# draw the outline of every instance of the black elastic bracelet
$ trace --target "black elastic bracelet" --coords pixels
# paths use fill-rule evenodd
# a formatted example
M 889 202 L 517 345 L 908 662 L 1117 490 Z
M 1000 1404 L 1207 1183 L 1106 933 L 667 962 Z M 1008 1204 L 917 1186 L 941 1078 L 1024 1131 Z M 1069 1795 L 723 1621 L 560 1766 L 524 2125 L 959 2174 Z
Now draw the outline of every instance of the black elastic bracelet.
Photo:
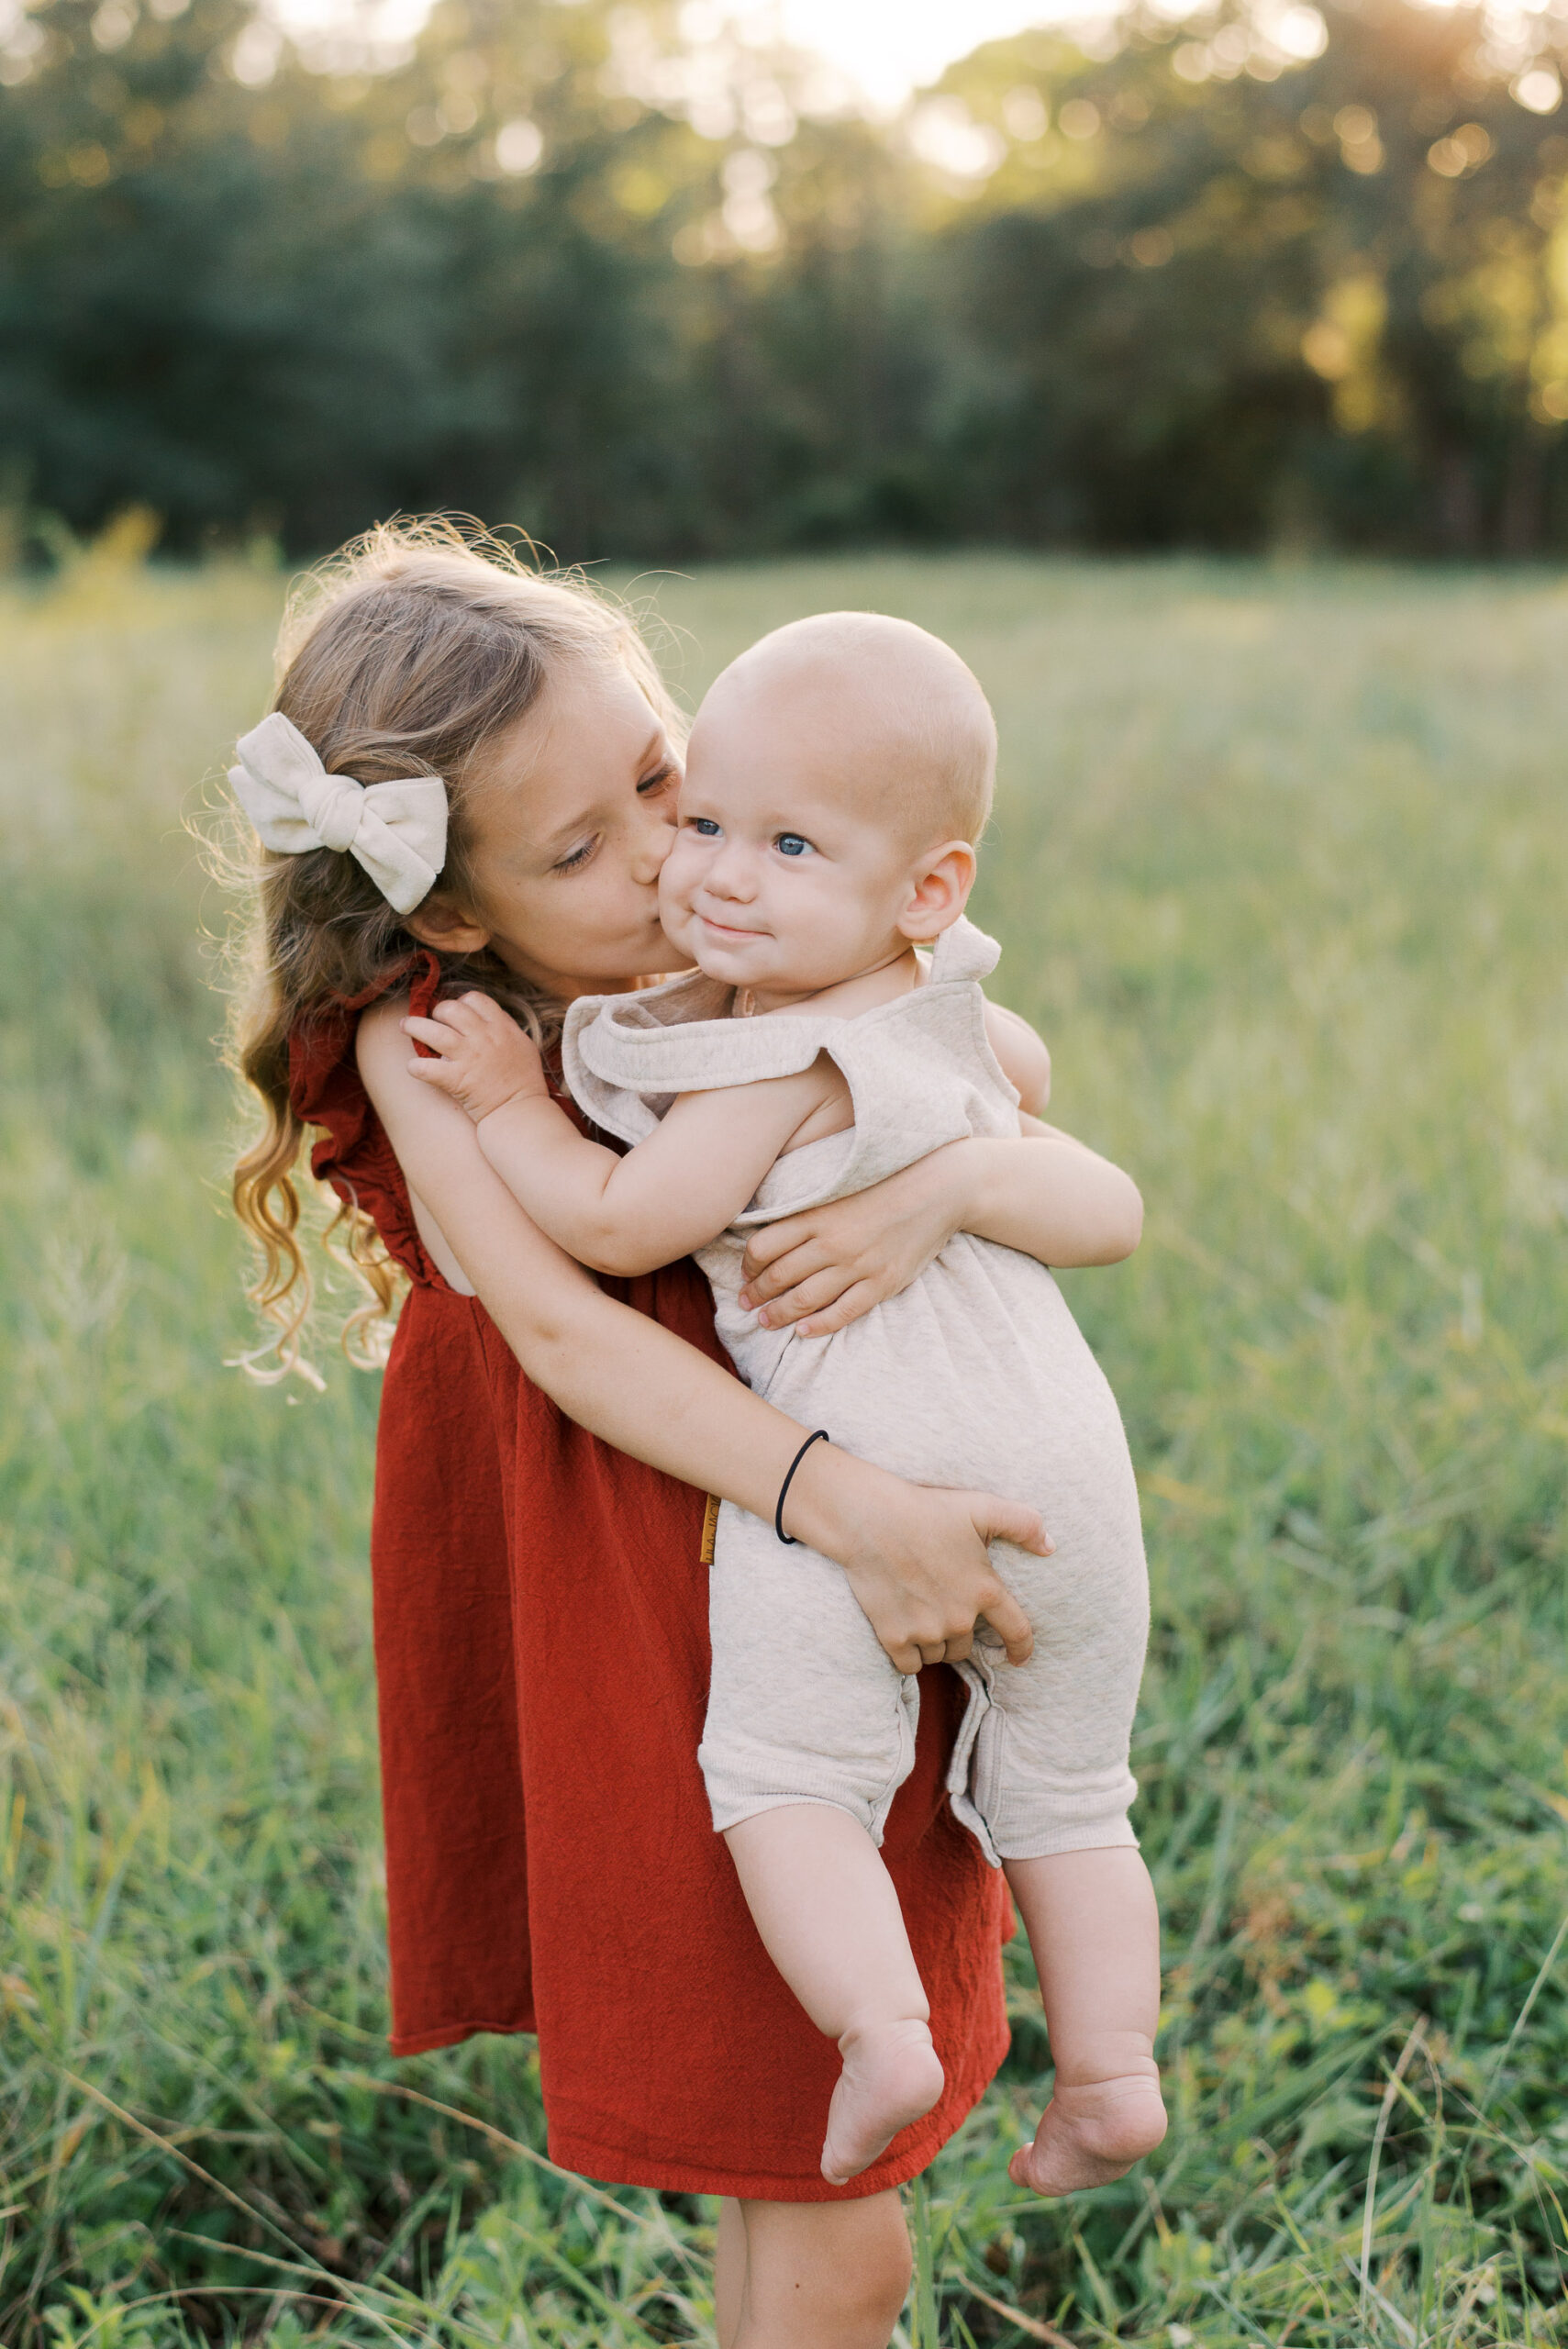
M 798 1538 L 787 1535 L 783 1527 L 783 1509 L 794 1475 L 811 1446 L 819 1440 L 831 1440 L 828 1431 L 819 1429 L 807 1437 L 795 1456 L 782 1484 L 775 1509 L 775 1532 L 780 1542 L 789 1546 L 796 1546 Z

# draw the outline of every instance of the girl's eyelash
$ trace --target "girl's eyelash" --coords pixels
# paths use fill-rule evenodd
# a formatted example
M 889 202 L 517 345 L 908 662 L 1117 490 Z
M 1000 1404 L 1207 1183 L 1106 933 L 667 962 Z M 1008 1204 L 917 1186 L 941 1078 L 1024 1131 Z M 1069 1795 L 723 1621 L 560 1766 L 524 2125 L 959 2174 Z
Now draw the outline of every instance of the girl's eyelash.
M 586 862 L 598 843 L 595 838 L 585 842 L 555 863 L 550 869 L 554 874 L 568 874 L 579 868 Z M 639 782 L 637 788 L 639 795 L 654 787 L 662 785 L 673 778 L 676 771 L 673 763 L 662 766 Z

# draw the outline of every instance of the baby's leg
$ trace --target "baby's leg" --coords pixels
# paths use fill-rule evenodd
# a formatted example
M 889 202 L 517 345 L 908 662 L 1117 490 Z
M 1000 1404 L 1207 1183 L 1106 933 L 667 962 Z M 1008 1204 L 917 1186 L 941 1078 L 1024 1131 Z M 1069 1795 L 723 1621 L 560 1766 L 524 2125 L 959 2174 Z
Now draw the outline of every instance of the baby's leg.
M 699 1754 L 717 1829 L 726 1836 L 748 1904 L 771 1957 L 815 2023 L 840 2043 L 844 2067 L 830 2107 L 822 2159 L 824 2175 L 840 2184 L 863 2171 L 898 2131 L 932 2108 L 944 2081 L 929 2030 L 929 2009 L 895 1892 L 876 1849 L 888 1807 L 912 1764 L 917 1698 L 884 1654 L 840 1569 L 803 1545 L 781 1549 L 771 1528 L 724 1506 L 711 1583 L 712 1670 L 707 1717 Z
M 1153 1892 L 1127 1815 L 1136 1790 L 1128 1754 L 1147 1631 L 1147 1582 L 1130 1472 L 1116 1477 L 1113 1461 L 1080 1506 L 1065 1479 L 1051 1524 L 1062 1526 L 1055 1556 L 1040 1562 L 1008 1550 L 997 1559 L 1036 1627 L 1036 1649 L 1027 1664 L 1014 1669 L 986 1650 L 977 1667 L 988 1679 L 993 1706 L 979 1722 L 970 1790 L 1002 1859 L 1037 1960 L 1056 2072 L 1055 2093 L 1031 2147 L 1016 2157 L 1014 2179 L 1049 2196 L 1108 2182 L 1162 2140 L 1166 2124 L 1152 2052 L 1159 2010 L 1159 1927 Z
M 1007 1861 L 1005 1869 L 1037 1963 L 1055 2069 L 1054 2092 L 1031 2144 L 1016 2154 L 1009 2170 L 1015 2182 L 1050 2198 L 1109 2182 L 1162 2141 L 1167 2126 L 1153 2050 L 1160 2002 L 1159 1923 L 1152 1887 L 1138 1850 L 1125 1845 Z
M 846 2202 L 808 2204 L 726 2200 L 721 2206 L 716 2291 L 717 2349 L 886 2349 L 904 2305 L 912 2263 L 899 2194 L 890 2191 Z
M 747 1902 L 770 1956 L 816 2026 L 836 2041 L 844 2063 L 829 2108 L 821 2166 L 829 2181 L 843 2184 L 868 2167 L 896 2133 L 929 2110 L 940 2096 L 945 2078 L 928 2028 L 929 2011 L 891 1879 L 867 1831 L 844 1810 L 819 1802 L 767 1809 L 728 1829 L 726 1836 Z

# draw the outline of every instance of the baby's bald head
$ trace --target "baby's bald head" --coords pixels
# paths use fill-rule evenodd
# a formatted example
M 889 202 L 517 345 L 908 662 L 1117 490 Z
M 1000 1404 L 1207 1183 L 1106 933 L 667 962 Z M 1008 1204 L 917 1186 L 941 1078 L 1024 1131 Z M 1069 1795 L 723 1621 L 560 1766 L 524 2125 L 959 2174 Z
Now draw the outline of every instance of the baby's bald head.
M 976 679 L 956 652 L 934 636 L 906 621 L 870 612 L 817 614 L 768 634 L 731 664 L 710 689 L 698 720 L 734 720 L 802 735 L 833 774 L 839 791 L 875 819 L 895 823 L 916 850 L 947 841 L 978 841 L 991 810 L 997 740 L 992 713 Z

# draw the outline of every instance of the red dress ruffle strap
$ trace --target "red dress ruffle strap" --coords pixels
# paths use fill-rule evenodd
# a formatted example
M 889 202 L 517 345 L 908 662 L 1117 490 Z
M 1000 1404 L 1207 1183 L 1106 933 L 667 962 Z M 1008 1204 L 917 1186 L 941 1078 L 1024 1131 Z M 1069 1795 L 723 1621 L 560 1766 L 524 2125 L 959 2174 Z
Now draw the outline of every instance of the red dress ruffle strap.
M 296 1114 L 306 1123 L 325 1130 L 311 1150 L 311 1171 L 318 1180 L 328 1182 L 340 1197 L 372 1216 L 389 1253 L 414 1280 L 445 1285 L 419 1240 L 401 1169 L 360 1080 L 353 1050 L 360 1012 L 400 984 L 408 984 L 411 1012 L 428 1018 L 442 983 L 439 959 L 424 949 L 383 984 L 350 1000 L 329 1006 L 296 1027 L 289 1040 L 290 1095 Z
M 902 2182 L 925 2165 L 982 2094 L 1007 2046 L 998 1944 L 1012 1924 L 1004 1883 L 948 1809 L 942 1774 L 962 1702 L 958 1679 L 940 1666 L 924 1675 L 916 1770 L 895 1801 L 884 1844 L 927 1988 L 948 2083 L 941 2103 L 849 2188 L 829 2187 L 817 2166 L 837 2052 L 809 2023 L 762 1951 L 711 1817 L 696 1761 L 708 1676 L 703 1496 L 599 1442 L 526 1378 L 482 1306 L 445 1284 L 419 1241 L 406 1183 L 357 1072 L 358 1003 L 314 1018 L 292 1041 L 293 1097 L 301 1117 L 325 1129 L 311 1161 L 317 1174 L 371 1215 L 411 1279 L 384 1383 L 372 1538 L 395 2052 L 411 2054 L 484 2031 L 538 2031 L 551 2156 L 575 2170 L 617 2182 L 784 2200 L 850 2199 Z M 685 1262 L 606 1289 L 721 1362 L 706 1281 Z M 440 983 L 433 955 L 408 969 L 417 1008 L 427 1010 Z

